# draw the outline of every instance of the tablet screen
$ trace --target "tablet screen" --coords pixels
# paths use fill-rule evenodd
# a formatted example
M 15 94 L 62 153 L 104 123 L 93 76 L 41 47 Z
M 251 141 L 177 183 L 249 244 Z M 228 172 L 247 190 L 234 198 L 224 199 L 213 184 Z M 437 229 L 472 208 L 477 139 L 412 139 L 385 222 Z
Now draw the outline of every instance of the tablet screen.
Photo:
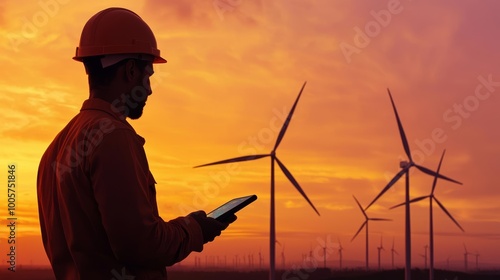
M 229 214 L 233 214 L 247 205 L 253 201 L 257 198 L 255 195 L 249 195 L 251 196 L 247 196 L 233 199 L 214 210 L 207 215 L 209 217 L 216 219 L 223 216 L 223 215 L 227 213 Z

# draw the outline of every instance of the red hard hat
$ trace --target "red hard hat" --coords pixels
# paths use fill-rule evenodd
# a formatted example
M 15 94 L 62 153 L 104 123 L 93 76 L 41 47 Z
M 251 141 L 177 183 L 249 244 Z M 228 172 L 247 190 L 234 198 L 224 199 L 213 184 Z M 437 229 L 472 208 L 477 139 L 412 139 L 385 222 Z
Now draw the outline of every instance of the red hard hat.
M 82 31 L 79 45 L 76 49 L 76 55 L 72 58 L 80 62 L 86 57 L 120 54 L 146 54 L 154 56 L 154 63 L 164 63 L 167 61 L 160 56 L 160 51 L 157 47 L 155 36 L 149 26 L 135 13 L 129 10 L 122 8 L 109 8 L 99 12 L 89 19 Z

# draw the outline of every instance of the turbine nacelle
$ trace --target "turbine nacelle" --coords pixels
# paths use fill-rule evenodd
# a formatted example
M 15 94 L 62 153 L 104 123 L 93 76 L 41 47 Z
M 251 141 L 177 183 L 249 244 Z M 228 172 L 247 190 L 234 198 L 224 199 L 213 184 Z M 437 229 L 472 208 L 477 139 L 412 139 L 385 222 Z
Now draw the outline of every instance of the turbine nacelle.
M 410 168 L 413 164 L 411 162 L 407 161 L 401 161 L 400 164 L 400 168 L 402 169 L 406 169 Z

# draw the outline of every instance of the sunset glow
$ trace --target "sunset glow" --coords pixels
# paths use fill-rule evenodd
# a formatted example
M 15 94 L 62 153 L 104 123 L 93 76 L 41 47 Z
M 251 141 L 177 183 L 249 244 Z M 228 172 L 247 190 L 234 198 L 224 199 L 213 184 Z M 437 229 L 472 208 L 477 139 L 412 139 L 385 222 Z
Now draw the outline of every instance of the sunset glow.
M 17 163 L 17 252 L 19 265 L 49 265 L 40 236 L 36 191 L 37 168 L 42 154 L 56 135 L 79 110 L 88 93 L 87 78 L 82 64 L 72 60 L 84 24 L 96 12 L 111 6 L 125 7 L 138 13 L 155 33 L 161 53 L 168 63 L 155 66 L 151 81 L 153 90 L 141 119 L 128 121 L 146 141 L 145 148 L 156 181 L 158 206 L 163 220 L 169 220 L 199 209 L 209 211 L 235 197 L 257 193 L 258 200 L 240 212 L 236 221 L 201 253 L 192 253 L 181 265 L 194 265 L 194 257 L 257 255 L 260 251 L 266 263 L 269 259 L 270 159 L 266 158 L 248 162 L 199 168 L 192 166 L 244 155 L 269 153 L 303 82 L 307 83 L 287 132 L 276 153 L 300 184 L 322 216 L 317 215 L 281 172 L 276 171 L 276 238 L 285 248 L 287 262 L 300 262 L 302 256 L 330 242 L 334 248 L 327 257 L 330 266 L 338 266 L 337 244 L 342 243 L 344 260 L 358 266 L 364 266 L 364 231 L 351 243 L 353 236 L 365 220 L 352 195 L 366 207 L 400 169 L 399 165 L 405 155 L 387 91 L 390 87 L 416 163 L 436 171 L 442 151 L 447 149 L 440 173 L 464 183 L 460 186 L 439 179 L 435 195 L 466 231 L 462 231 L 434 204 L 435 266 L 445 266 L 447 258 L 460 270 L 463 265 L 464 243 L 472 254 L 480 254 L 479 265 L 484 268 L 500 268 L 500 181 L 498 160 L 500 156 L 500 40 L 498 34 L 500 4 L 495 1 L 419 1 L 395 0 L 373 1 L 251 1 L 207 0 L 185 1 L 144 0 L 140 1 L 90 1 L 58 0 L 20 1 L 6 0 L 0 3 L 0 85 L 1 91 L 0 160 L 3 174 L 7 174 L 7 164 Z M 392 219 L 394 221 L 370 223 L 370 261 L 375 267 L 380 239 L 384 241 L 383 266 L 390 267 L 390 248 L 394 237 L 398 266 L 402 267 L 404 260 L 404 208 L 388 209 L 404 201 L 404 182 L 404 177 L 367 211 L 368 216 Z M 429 204 L 426 200 L 412 205 L 412 254 L 414 267 L 423 267 L 424 246 L 428 244 Z M 8 247 L 6 183 L 0 189 L 0 267 L 6 266 Z M 411 198 L 430 194 L 433 178 L 415 169 L 410 174 Z M 281 264 L 282 246 L 276 245 L 277 264 Z

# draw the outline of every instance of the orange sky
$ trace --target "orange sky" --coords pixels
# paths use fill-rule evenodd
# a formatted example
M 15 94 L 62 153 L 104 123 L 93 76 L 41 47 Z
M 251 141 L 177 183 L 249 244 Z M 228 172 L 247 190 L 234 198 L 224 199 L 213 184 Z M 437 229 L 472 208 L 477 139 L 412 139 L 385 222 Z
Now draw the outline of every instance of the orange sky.
M 236 171 L 226 179 L 227 165 L 195 169 L 191 166 L 252 153 L 267 153 L 272 149 L 277 133 L 303 82 L 308 82 L 278 154 L 322 214 L 319 218 L 280 172 L 276 177 L 277 239 L 284 244 L 287 261 L 299 260 L 301 255 L 318 246 L 318 238 L 340 239 L 344 248 L 344 260 L 364 261 L 364 231 L 354 242 L 349 241 L 364 220 L 351 195 L 366 206 L 399 170 L 399 161 L 404 154 L 386 88 L 391 90 L 415 158 L 430 169 L 436 169 L 442 149 L 447 149 L 441 172 L 464 183 L 463 187 L 439 180 L 436 195 L 467 232 L 463 233 L 439 210 L 435 207 L 436 264 L 447 259 L 463 264 L 463 242 L 472 253 L 479 253 L 481 266 L 500 266 L 500 180 L 498 176 L 500 105 L 500 43 L 497 30 L 499 4 L 495 1 L 371 1 L 226 1 L 221 0 L 175 1 L 113 1 L 85 3 L 69 0 L 16 1 L 8 0 L 0 2 L 0 83 L 1 93 L 0 160 L 5 173 L 9 162 L 18 164 L 18 259 L 21 264 L 48 264 L 40 239 L 36 199 L 36 173 L 40 157 L 57 132 L 75 115 L 88 95 L 85 72 L 81 64 L 72 60 L 83 25 L 96 12 L 109 6 L 122 6 L 133 10 L 146 20 L 155 33 L 166 64 L 157 66 L 152 81 L 154 91 L 141 119 L 130 122 L 139 134 L 146 138 L 145 147 L 157 185 L 159 206 L 162 217 L 167 220 L 200 208 L 208 211 L 233 197 L 256 193 L 260 199 L 239 214 L 239 220 L 201 254 L 192 254 L 185 263 L 193 263 L 193 256 L 258 254 L 259 249 L 267 262 L 269 222 L 269 160 L 237 164 Z M 382 235 L 387 249 L 394 238 L 397 251 L 403 252 L 403 209 L 387 210 L 391 206 L 403 201 L 402 180 L 368 210 L 369 216 L 391 218 L 393 222 L 370 224 L 371 264 L 376 266 L 376 247 Z M 428 203 L 412 206 L 413 266 L 423 266 L 422 252 L 428 238 Z M 412 197 L 429 194 L 432 178 L 418 172 L 412 172 Z M 0 254 L 7 252 L 6 227 L 0 227 Z M 6 198 L 0 198 L 0 220 L 6 225 Z M 390 265 L 390 254 L 388 249 L 383 256 L 383 263 Z M 339 257 L 332 252 L 328 262 L 336 261 Z M 0 193 L 7 193 L 3 183 Z

